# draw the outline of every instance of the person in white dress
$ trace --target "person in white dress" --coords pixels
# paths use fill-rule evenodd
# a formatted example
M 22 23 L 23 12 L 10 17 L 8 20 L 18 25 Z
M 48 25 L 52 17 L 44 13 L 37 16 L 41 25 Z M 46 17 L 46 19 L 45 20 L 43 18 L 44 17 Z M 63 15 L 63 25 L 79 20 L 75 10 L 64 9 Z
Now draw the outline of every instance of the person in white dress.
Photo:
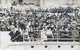
M 52 40 L 53 38 L 54 37 L 52 32 L 50 28 L 48 29 L 47 30 L 45 35 L 47 36 L 47 40 Z
M 41 41 L 47 40 L 47 36 L 45 35 L 46 33 L 46 29 L 44 27 L 41 31 Z

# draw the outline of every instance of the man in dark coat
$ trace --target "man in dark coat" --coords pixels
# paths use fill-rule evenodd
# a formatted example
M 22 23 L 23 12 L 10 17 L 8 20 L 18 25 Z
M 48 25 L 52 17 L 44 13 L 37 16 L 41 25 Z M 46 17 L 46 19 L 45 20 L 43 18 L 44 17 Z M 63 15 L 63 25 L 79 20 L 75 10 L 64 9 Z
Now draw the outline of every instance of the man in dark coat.
M 19 27 L 23 30 L 27 29 L 26 28 L 26 25 L 23 23 L 19 22 Z
M 18 42 L 23 41 L 23 36 L 22 38 L 21 34 L 19 30 L 14 31 L 16 30 L 12 30 L 9 34 L 11 37 L 11 41 L 13 42 L 17 41 Z

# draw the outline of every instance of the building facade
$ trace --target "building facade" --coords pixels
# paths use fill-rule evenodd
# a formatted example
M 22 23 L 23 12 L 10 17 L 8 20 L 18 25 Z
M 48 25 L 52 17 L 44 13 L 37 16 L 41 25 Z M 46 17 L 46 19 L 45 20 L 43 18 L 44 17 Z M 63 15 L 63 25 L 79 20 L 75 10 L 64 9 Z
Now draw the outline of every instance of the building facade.
M 44 7 L 48 8 L 49 6 L 49 8 L 56 7 L 62 7 L 73 6 L 71 7 L 79 6 L 80 4 L 79 2 L 80 0 L 22 0 L 24 4 L 26 1 L 26 3 L 30 3 L 39 4 L 40 6 L 40 7 L 44 8 Z M 18 3 L 20 0 L 0 0 L 0 7 L 11 7 L 11 5 L 14 1 Z M 72 4 L 73 4 L 73 5 L 72 6 Z

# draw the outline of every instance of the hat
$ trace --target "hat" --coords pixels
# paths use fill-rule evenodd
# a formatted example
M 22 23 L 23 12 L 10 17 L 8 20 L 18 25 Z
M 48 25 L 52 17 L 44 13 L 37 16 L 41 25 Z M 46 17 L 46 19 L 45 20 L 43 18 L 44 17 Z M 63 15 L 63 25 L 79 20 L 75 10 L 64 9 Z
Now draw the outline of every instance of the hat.
M 14 25 L 11 25 L 10 28 L 15 28 Z

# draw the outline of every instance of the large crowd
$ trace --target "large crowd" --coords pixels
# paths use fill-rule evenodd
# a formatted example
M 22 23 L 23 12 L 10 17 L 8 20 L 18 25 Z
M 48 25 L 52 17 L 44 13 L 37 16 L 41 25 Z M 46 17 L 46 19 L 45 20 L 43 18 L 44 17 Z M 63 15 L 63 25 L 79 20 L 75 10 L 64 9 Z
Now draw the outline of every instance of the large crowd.
M 80 39 L 80 18 L 79 9 L 77 8 L 73 8 L 69 7 L 65 8 L 60 7 L 58 8 L 44 9 L 32 10 L 34 9 L 26 10 L 24 11 L 27 13 L 23 14 L 25 13 L 21 13 L 23 12 L 19 10 L 18 11 L 14 10 L 16 11 L 10 11 L 6 10 L 6 13 L 2 13 L 1 12 L 0 17 L 1 15 L 0 20 L 1 18 L 0 23 L 0 31 L 14 31 L 15 32 L 14 30 L 19 30 L 21 35 L 25 34 L 25 35 L 28 39 L 28 34 L 30 38 L 34 38 L 32 37 L 37 38 L 41 38 L 43 35 L 42 34 L 46 35 L 47 38 L 74 38 L 74 37 L 78 39 L 79 37 Z M 15 36 L 12 38 L 14 41 Z M 18 35 L 17 33 L 16 37 Z M 18 31 L 17 32 L 20 33 Z M 10 35 L 12 35 L 11 33 Z M 44 36 L 43 38 L 45 38 Z

